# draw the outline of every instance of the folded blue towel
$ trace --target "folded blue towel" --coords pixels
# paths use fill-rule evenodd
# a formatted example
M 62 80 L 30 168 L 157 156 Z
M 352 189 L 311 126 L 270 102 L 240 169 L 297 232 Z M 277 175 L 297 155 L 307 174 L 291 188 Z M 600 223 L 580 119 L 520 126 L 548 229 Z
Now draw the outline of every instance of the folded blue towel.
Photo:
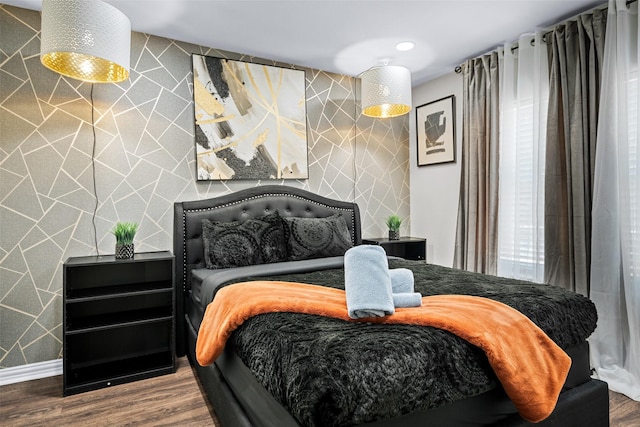
M 381 246 L 369 245 L 354 246 L 345 252 L 344 258 L 345 286 L 347 307 L 349 316 L 355 319 L 367 317 L 381 317 L 394 313 L 394 308 L 390 278 L 386 253 Z
M 395 293 L 392 295 L 394 306 L 395 308 L 416 307 L 421 306 L 422 298 L 422 294 L 415 292 L 409 293 Z
M 413 273 L 410 269 L 404 268 L 398 268 L 389 270 L 389 275 L 390 275 L 392 291 L 394 294 L 399 293 L 410 293 L 414 292 L 414 277 Z

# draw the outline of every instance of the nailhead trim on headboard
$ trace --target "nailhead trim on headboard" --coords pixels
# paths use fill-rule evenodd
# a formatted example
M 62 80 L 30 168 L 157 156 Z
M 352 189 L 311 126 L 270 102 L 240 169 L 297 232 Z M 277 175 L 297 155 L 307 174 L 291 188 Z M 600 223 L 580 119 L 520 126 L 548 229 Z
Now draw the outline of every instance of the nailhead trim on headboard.
M 355 217 L 353 209 L 338 207 L 311 200 L 294 194 L 284 193 L 275 193 L 271 192 L 252 196 L 239 200 L 220 205 L 203 208 L 193 209 L 185 209 L 182 216 L 183 230 L 183 266 L 187 266 L 187 253 L 186 220 L 187 212 L 203 212 L 215 210 L 232 206 L 252 200 L 257 200 L 267 197 L 280 196 L 294 198 L 319 206 L 338 211 L 342 211 L 351 212 L 351 228 L 352 232 L 351 236 L 353 245 L 356 245 L 355 236 Z M 182 287 L 184 292 L 186 292 L 187 274 L 187 270 L 183 268 L 183 283 Z
M 185 266 L 186 264 L 186 252 L 187 254 L 186 245 L 186 211 L 183 211 L 182 220 L 183 236 L 182 241 L 183 239 L 183 258 L 182 265 Z M 182 289 L 183 292 L 186 292 L 187 273 L 185 268 L 183 268 L 183 272 Z

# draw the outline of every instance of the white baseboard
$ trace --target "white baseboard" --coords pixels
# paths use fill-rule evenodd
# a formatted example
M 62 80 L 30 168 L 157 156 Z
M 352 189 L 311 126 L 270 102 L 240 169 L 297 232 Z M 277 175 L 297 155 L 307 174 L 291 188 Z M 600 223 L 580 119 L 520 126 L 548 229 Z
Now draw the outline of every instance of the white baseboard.
M 52 360 L 8 368 L 0 369 L 0 386 L 49 377 L 63 374 L 63 366 L 62 359 L 55 359 L 57 360 Z

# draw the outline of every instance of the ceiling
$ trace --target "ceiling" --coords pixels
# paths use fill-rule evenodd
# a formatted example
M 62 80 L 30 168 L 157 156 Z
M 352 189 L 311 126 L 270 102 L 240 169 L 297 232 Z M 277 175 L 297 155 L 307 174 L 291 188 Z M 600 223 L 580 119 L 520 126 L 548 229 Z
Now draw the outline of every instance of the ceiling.
M 601 0 L 106 0 L 130 17 L 133 30 L 163 37 L 272 60 L 354 76 L 375 65 L 386 63 L 405 66 L 411 70 L 413 87 L 448 72 L 466 59 L 484 53 L 505 42 L 517 39 L 521 34 L 545 28 L 605 2 Z M 33 10 L 41 10 L 41 0 L 0 0 L 0 2 Z M 407 52 L 396 51 L 395 44 L 406 40 L 416 42 L 415 48 Z

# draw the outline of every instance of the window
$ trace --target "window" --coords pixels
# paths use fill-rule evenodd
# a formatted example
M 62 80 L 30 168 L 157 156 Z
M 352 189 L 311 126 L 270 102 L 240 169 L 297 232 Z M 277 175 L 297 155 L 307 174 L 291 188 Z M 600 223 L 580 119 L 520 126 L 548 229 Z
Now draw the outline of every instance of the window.
M 546 49 L 539 39 L 541 35 L 536 35 L 536 43 L 531 44 L 531 36 L 520 39 L 517 51 L 506 45 L 504 51 L 504 74 L 502 91 L 500 148 L 499 205 L 498 231 L 499 235 L 497 275 L 501 276 L 542 282 L 544 278 L 544 178 L 547 104 L 549 87 L 546 54 Z
M 521 100 L 512 108 L 515 121 L 515 140 L 502 140 L 505 145 L 501 152 L 500 184 L 501 188 L 499 230 L 499 250 L 498 275 L 540 282 L 543 280 L 544 266 L 544 226 L 542 205 L 544 201 L 544 151 L 540 152 L 540 147 L 535 142 L 537 132 L 534 132 L 534 105 L 532 99 Z

